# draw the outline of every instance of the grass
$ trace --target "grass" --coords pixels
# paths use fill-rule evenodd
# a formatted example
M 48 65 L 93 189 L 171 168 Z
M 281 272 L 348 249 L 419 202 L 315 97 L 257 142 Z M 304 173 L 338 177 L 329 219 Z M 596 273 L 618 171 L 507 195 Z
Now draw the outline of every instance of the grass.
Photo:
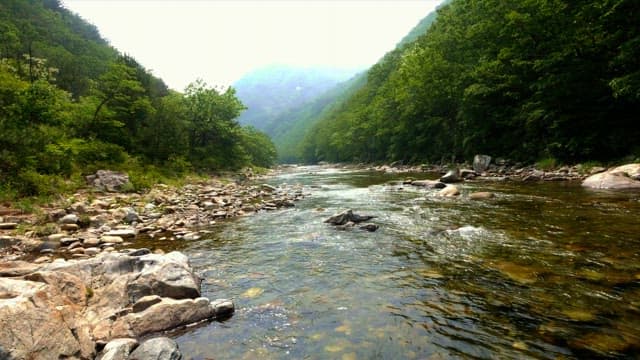
M 552 157 L 548 157 L 550 158 L 545 158 L 540 160 L 536 162 L 536 168 L 537 168 L 544 171 L 549 171 L 554 169 L 558 167 L 559 165 L 558 161 L 554 158 Z

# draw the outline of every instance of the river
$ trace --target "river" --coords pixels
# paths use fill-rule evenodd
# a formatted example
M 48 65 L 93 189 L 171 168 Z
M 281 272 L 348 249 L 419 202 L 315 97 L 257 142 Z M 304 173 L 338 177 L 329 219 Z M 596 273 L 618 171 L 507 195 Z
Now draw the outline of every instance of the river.
M 636 358 L 640 352 L 640 193 L 587 191 L 577 183 L 467 182 L 460 185 L 462 196 L 454 199 L 437 197 L 433 191 L 392 182 L 408 176 L 324 167 L 298 167 L 267 180 L 271 184 L 302 184 L 308 196 L 291 209 L 261 213 L 217 224 L 205 238 L 173 245 L 188 255 L 197 271 L 203 275 L 202 295 L 211 298 L 233 298 L 237 311 L 229 320 L 207 324 L 173 334 L 186 358 L 203 359 L 564 359 L 601 357 Z M 357 213 L 377 216 L 371 221 L 381 227 L 376 232 L 337 230 L 323 221 L 331 215 L 349 207 Z M 492 191 L 496 197 L 475 202 L 466 196 L 472 191 Z M 411 176 L 425 178 L 425 173 Z

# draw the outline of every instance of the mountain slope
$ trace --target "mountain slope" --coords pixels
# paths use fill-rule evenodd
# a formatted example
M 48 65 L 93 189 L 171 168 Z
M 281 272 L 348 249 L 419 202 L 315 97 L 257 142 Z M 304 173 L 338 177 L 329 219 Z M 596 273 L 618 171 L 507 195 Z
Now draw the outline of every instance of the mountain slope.
M 271 135 L 274 128 L 279 125 L 273 121 L 282 113 L 290 110 L 314 98 L 342 81 L 346 80 L 357 71 L 352 69 L 340 69 L 325 67 L 312 67 L 306 68 L 281 65 L 273 65 L 258 69 L 247 74 L 233 84 L 238 96 L 247 108 L 238 119 L 241 124 L 253 126 Z

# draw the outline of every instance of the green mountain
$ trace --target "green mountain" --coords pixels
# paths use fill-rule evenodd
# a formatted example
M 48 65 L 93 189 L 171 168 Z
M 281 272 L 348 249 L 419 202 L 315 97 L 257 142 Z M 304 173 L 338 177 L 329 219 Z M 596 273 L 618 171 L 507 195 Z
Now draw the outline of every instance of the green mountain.
M 640 105 L 640 2 L 629 0 L 585 1 L 577 3 L 564 0 L 535 0 L 511 2 L 496 0 L 453 0 L 438 11 L 437 19 L 426 32 L 413 40 L 409 37 L 368 71 L 366 83 L 339 106 L 324 114 L 308 133 L 302 145 L 304 160 L 309 161 L 380 161 L 431 162 L 445 158 L 470 159 L 476 152 L 528 162 L 551 158 L 564 162 L 591 160 L 612 160 L 627 156 L 640 156 L 638 115 Z
M 319 120 L 338 110 L 346 100 L 367 83 L 367 72 L 360 72 L 349 80 L 339 83 L 330 89 L 314 98 L 277 114 L 270 123 L 274 125 L 266 130 L 272 137 L 278 153 L 278 161 L 282 163 L 293 163 L 302 161 L 303 141 L 308 133 Z M 426 32 L 436 18 L 436 12 L 432 12 L 420 21 L 397 45 L 394 54 L 399 53 L 400 49 Z M 395 55 L 387 54 L 387 58 Z M 451 0 L 445 0 L 445 4 Z
M 232 88 L 222 92 L 201 82 L 192 83 L 183 94 L 170 91 L 162 80 L 154 76 L 130 56 L 121 54 L 103 39 L 96 28 L 65 8 L 59 0 L 3 0 L 0 4 L 0 199 L 42 194 L 53 194 L 83 183 L 83 176 L 100 168 L 129 171 L 134 188 L 142 188 L 165 176 L 175 176 L 190 170 L 215 171 L 252 165 L 269 166 L 275 159 L 275 147 L 266 135 L 252 128 L 242 128 L 236 119 L 244 107 Z
M 245 75 L 233 84 L 238 96 L 247 108 L 238 119 L 241 124 L 253 126 L 271 135 L 274 128 L 278 126 L 276 120 L 281 114 L 309 101 L 342 81 L 346 80 L 358 70 L 352 69 L 341 69 L 326 67 L 295 67 L 283 65 L 273 65 L 255 70 Z

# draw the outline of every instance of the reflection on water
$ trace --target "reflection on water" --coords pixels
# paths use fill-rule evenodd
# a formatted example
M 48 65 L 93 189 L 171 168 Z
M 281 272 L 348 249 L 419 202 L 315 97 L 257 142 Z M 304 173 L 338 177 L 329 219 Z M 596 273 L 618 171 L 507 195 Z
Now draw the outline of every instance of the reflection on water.
M 565 358 L 619 357 L 632 359 L 640 350 L 640 201 L 639 193 L 588 192 L 577 184 L 553 183 L 540 184 L 473 182 L 460 185 L 463 195 L 459 199 L 439 198 L 430 190 L 390 184 L 401 176 L 308 167 L 274 178 L 272 183 L 303 183 L 311 195 L 291 209 L 260 214 L 215 225 L 209 237 L 197 241 L 171 243 L 189 255 L 195 268 L 203 274 L 203 295 L 211 298 L 232 297 L 237 305 L 236 315 L 224 322 L 214 322 L 175 336 L 188 359 L 253 359 L 257 358 L 332 359 Z M 345 207 L 378 217 L 373 221 L 381 226 L 377 232 L 337 231 L 322 221 Z M 492 200 L 470 201 L 465 195 L 473 191 L 492 191 L 497 195 Z

